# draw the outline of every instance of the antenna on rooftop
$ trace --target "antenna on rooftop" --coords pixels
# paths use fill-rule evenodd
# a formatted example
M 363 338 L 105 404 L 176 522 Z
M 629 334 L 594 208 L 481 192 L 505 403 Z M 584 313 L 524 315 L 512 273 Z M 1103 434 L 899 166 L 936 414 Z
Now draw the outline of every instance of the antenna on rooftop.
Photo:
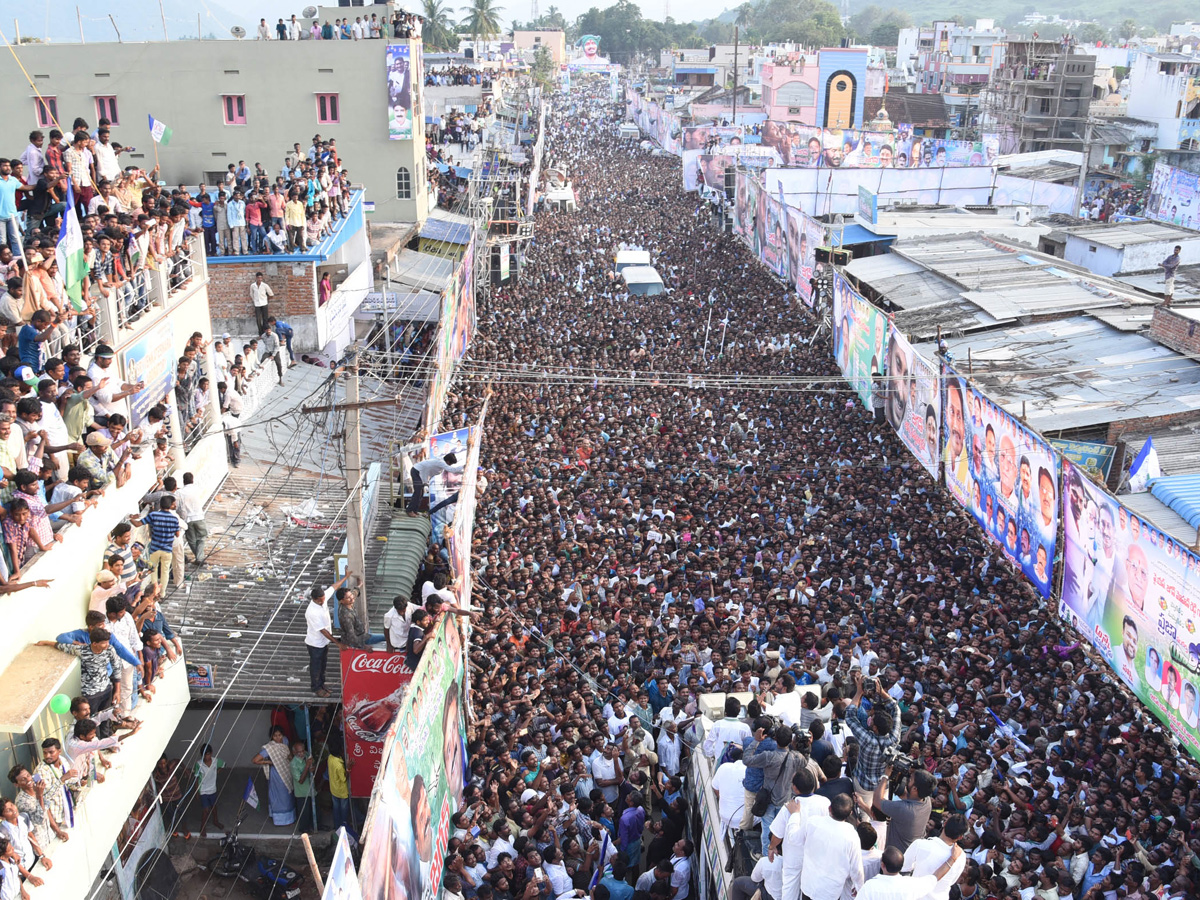
M 307 18 L 316 18 L 318 14 L 318 10 L 316 6 L 311 6 L 311 5 L 304 8 L 302 12 L 302 17 Z
M 246 30 L 241 26 L 235 25 L 230 30 L 231 33 L 236 39 L 241 40 L 246 36 Z

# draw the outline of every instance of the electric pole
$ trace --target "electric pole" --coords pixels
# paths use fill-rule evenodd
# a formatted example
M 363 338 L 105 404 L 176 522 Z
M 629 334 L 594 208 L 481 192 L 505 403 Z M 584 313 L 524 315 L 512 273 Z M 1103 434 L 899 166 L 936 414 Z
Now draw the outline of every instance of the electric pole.
M 1077 218 L 1081 216 L 1085 187 L 1089 169 L 1090 153 L 1093 131 L 1093 122 L 1090 115 L 1085 124 L 1085 131 L 1083 142 L 1082 159 L 1075 194 L 1073 216 Z
M 349 496 L 347 512 L 347 571 L 356 573 L 359 581 L 355 608 L 364 627 L 369 630 L 365 572 L 365 546 L 363 506 L 362 502 L 363 476 L 361 453 L 361 408 L 359 404 L 359 391 L 360 379 L 356 352 L 352 350 L 346 373 L 345 462 Z

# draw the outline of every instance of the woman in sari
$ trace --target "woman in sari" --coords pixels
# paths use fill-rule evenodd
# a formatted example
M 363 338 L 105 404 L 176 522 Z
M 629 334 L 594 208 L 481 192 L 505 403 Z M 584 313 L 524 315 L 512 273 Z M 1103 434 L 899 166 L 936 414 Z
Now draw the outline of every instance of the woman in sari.
M 270 740 L 252 760 L 253 764 L 263 766 L 266 771 L 269 789 L 269 809 L 273 824 L 277 826 L 286 826 L 295 823 L 295 803 L 292 791 L 291 756 L 286 736 L 282 728 L 276 725 L 271 729 Z

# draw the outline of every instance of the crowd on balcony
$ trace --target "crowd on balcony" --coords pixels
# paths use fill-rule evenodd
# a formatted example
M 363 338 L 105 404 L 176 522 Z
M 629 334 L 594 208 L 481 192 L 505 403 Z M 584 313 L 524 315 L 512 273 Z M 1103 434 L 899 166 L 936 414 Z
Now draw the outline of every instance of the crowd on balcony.
M 458 66 L 447 66 L 427 69 L 425 76 L 425 86 L 479 86 L 490 89 L 492 85 L 492 72 L 488 70 L 483 70 L 463 65 Z
M 229 166 L 219 185 L 199 184 L 194 193 L 182 183 L 175 192 L 188 204 L 189 228 L 204 235 L 206 253 L 211 257 L 302 253 L 332 233 L 335 222 L 348 214 L 351 190 L 348 171 L 342 166 L 335 139 L 324 140 L 317 134 L 306 151 L 297 142 L 281 162 L 279 171 L 273 175 L 258 161 L 251 167 L 243 160 Z
M 421 36 L 421 19 L 418 15 L 396 10 L 390 20 L 373 13 L 369 16 L 355 16 L 353 22 L 349 16 L 322 22 L 315 18 L 307 25 L 294 14 L 289 19 L 279 18 L 273 26 L 268 23 L 266 18 L 261 18 L 256 31 L 256 40 L 268 41 L 333 40 L 357 41 L 393 38 L 406 39 Z

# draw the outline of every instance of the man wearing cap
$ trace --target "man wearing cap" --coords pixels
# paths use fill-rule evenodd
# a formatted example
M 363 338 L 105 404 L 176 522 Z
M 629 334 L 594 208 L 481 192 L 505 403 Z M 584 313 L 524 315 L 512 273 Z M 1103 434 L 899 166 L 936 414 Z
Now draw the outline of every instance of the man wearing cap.
M 119 459 L 111 449 L 111 440 L 99 432 L 91 432 L 86 439 L 86 450 L 78 456 L 77 466 L 89 475 L 93 489 L 101 490 L 114 483 L 120 489 L 128 479 L 130 472 L 128 461 L 131 450 L 127 443 Z
M 57 327 L 54 315 L 43 309 L 38 309 L 32 315 L 30 321 L 18 331 L 18 346 L 21 362 L 35 373 L 42 371 L 45 358 L 42 345 L 53 336 Z
M 87 375 L 97 387 L 90 400 L 96 416 L 106 419 L 109 415 L 123 413 L 123 405 L 119 402 L 145 388 L 144 382 L 131 383 L 122 383 L 116 392 L 107 383 L 115 373 L 111 369 L 114 356 L 114 350 L 106 344 L 98 344 L 92 362 L 88 368 Z

